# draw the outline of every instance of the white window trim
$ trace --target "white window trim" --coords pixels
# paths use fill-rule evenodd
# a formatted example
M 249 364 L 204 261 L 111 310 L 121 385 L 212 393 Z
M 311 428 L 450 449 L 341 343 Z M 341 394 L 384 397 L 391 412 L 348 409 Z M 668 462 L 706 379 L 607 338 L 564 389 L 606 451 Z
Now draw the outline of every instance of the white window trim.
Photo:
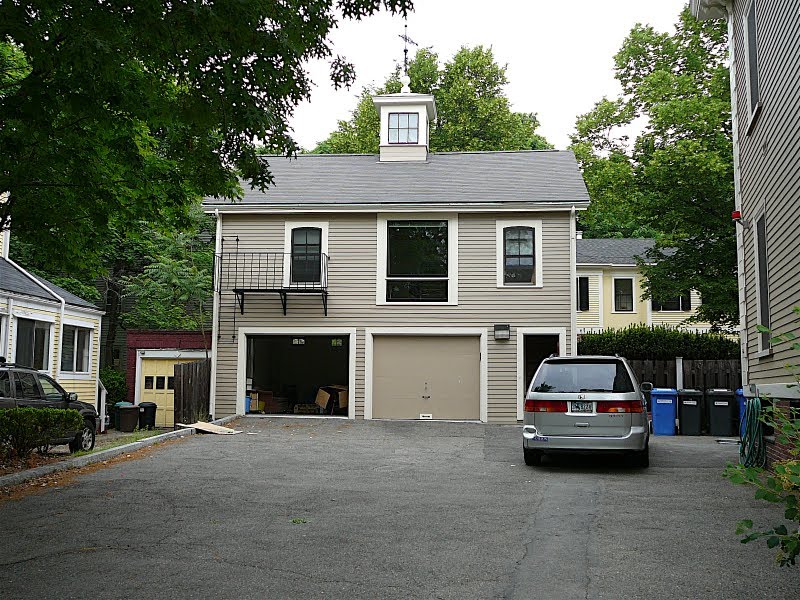
M 349 337 L 348 387 L 349 391 L 348 412 L 348 419 L 355 419 L 356 403 L 356 351 L 357 337 L 355 328 L 328 327 L 239 327 L 237 331 L 238 346 L 237 351 L 237 376 L 236 415 L 245 415 L 246 376 L 248 336 L 257 335 L 319 335 Z M 337 417 L 326 416 L 308 417 L 309 418 L 337 419 Z M 212 381 L 212 388 L 216 386 L 216 382 Z M 137 378 L 137 391 L 140 385 Z M 269 415 L 274 418 L 281 415 Z M 296 418 L 296 414 L 287 416 Z
M 60 363 L 58 366 L 58 379 L 79 380 L 87 380 L 92 379 L 92 373 L 93 367 L 92 360 L 95 342 L 94 341 L 95 332 L 94 327 L 88 327 L 85 323 L 81 322 L 77 324 L 70 319 L 65 319 L 62 325 L 61 331 L 62 339 L 59 343 L 62 343 L 62 351 L 61 355 L 63 356 L 63 343 L 64 331 L 66 327 L 73 327 L 77 329 L 84 329 L 89 331 L 89 348 L 87 370 L 83 371 L 62 371 Z M 74 347 L 77 343 L 77 334 L 73 342 L 74 358 L 78 350 Z
M 6 346 L 7 333 L 6 320 L 9 318 L 7 314 L 3 312 L 0 312 L 0 356 L 7 357 Z
M 542 228 L 542 220 L 516 220 L 498 219 L 496 222 L 496 260 L 497 288 L 510 289 L 535 289 L 544 287 L 543 283 Z M 535 270 L 536 284 L 508 284 L 504 282 L 504 229 L 510 227 L 530 227 L 534 229 L 535 235 L 534 234 Z
M 328 244 L 329 222 L 325 221 L 285 221 L 284 242 L 283 279 L 283 287 L 288 288 L 293 284 L 290 280 L 291 276 L 292 230 L 298 228 L 317 228 L 321 230 L 321 250 L 322 254 L 328 255 Z M 322 272 L 320 286 L 321 286 L 326 274 Z M 325 268 L 325 264 L 321 264 L 321 269 Z
M 614 275 L 612 278 L 611 301 L 611 312 L 614 314 L 637 314 L 637 306 L 638 302 L 637 289 L 637 280 L 636 276 L 620 276 Z M 624 311 L 616 309 L 616 281 L 627 279 L 632 281 L 633 309 L 632 311 Z
M 527 393 L 527 389 L 530 383 L 523 380 L 525 366 L 524 355 L 524 335 L 559 335 L 559 356 L 566 356 L 566 342 L 567 328 L 563 327 L 556 327 L 552 328 L 544 327 L 516 327 L 516 352 L 517 408 L 517 420 L 521 422 L 524 418 L 524 401 Z M 571 356 L 577 355 L 577 347 L 573 346 Z
M 376 281 L 376 305 L 413 307 L 420 306 L 458 306 L 458 214 L 444 213 L 431 214 L 427 213 L 405 214 L 396 214 L 382 213 L 377 215 L 377 258 Z M 448 300 L 444 302 L 391 302 L 386 300 L 386 289 L 388 242 L 388 232 L 387 225 L 389 220 L 446 220 L 448 224 Z
M 488 330 L 484 328 L 452 327 L 382 327 L 382 328 L 365 328 L 365 381 L 364 420 L 373 420 L 373 379 L 374 357 L 374 336 L 388 335 L 421 336 L 456 336 L 479 337 L 480 364 L 479 369 L 479 414 L 480 422 L 488 422 Z
M 762 108 L 760 82 L 759 83 L 759 96 L 757 101 L 755 107 L 751 107 L 751 96 L 752 92 L 750 78 L 750 58 L 749 35 L 748 16 L 751 9 L 755 10 L 756 32 L 756 46 L 758 43 L 758 12 L 755 4 L 755 0 L 751 0 L 742 16 L 743 36 L 744 42 L 743 46 L 745 66 L 745 85 L 746 103 L 748 118 L 747 124 L 745 130 L 745 135 L 749 135 Z M 758 62 L 756 62 L 756 69 L 758 70 Z
M 753 258 L 754 272 L 754 285 L 756 305 L 755 318 L 755 324 L 758 325 L 762 315 L 760 269 L 760 259 L 758 250 L 759 242 L 758 229 L 757 224 L 761 218 L 765 218 L 765 212 L 763 207 L 755 216 L 752 222 Z M 760 358 L 772 355 L 772 345 L 764 346 L 763 341 L 764 336 L 756 329 L 757 346 L 758 350 L 754 358 Z M 768 310 L 769 308 L 769 285 L 766 291 Z M 767 280 L 769 280 L 769 265 L 767 260 L 766 270 L 767 276 Z M 767 253 L 769 251 L 767 238 L 764 240 Z
M 19 318 L 37 321 L 49 325 L 49 345 L 47 355 L 47 362 L 43 369 L 37 369 L 41 373 L 47 374 L 52 376 L 51 369 L 53 362 L 53 357 L 55 348 L 54 329 L 55 317 L 51 319 L 49 315 L 40 315 L 14 310 L 14 324 L 12 338 L 14 340 L 13 347 L 13 357 L 10 357 L 9 362 L 16 362 L 16 345 L 18 338 L 18 322 Z

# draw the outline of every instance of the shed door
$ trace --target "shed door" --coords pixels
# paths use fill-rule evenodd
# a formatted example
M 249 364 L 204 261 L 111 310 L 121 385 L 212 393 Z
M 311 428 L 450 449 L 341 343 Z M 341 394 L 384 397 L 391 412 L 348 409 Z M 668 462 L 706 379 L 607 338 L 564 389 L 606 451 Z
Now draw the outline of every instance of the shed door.
M 419 419 L 429 415 L 433 419 L 458 420 L 480 420 L 480 338 L 469 336 L 400 336 L 382 335 L 374 337 L 373 352 L 373 418 L 394 419 Z
M 140 402 L 153 402 L 157 404 L 156 421 L 156 427 L 174 427 L 174 365 L 181 363 L 191 362 L 196 359 L 175 359 L 143 358 L 141 364 L 142 371 L 141 378 Z

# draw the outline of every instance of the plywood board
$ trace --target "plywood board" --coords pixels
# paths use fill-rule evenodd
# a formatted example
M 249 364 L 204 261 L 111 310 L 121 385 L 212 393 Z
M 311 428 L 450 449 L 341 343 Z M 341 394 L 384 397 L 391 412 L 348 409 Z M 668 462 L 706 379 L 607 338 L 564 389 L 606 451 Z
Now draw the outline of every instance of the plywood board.
M 176 426 L 184 428 L 193 428 L 201 432 L 223 435 L 232 435 L 241 433 L 241 431 L 205 422 L 198 422 L 191 424 L 187 424 L 177 423 Z

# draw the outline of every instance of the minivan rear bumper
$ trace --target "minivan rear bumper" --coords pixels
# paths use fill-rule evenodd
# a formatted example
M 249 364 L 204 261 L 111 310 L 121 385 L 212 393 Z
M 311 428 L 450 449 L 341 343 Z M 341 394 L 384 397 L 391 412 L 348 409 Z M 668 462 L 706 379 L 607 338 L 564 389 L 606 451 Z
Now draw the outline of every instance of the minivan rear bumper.
M 523 425 L 523 447 L 527 449 L 562 451 L 629 451 L 644 450 L 647 444 L 649 433 L 647 427 L 639 426 L 632 426 L 628 435 L 621 437 L 566 436 L 545 436 L 540 434 L 534 425 Z

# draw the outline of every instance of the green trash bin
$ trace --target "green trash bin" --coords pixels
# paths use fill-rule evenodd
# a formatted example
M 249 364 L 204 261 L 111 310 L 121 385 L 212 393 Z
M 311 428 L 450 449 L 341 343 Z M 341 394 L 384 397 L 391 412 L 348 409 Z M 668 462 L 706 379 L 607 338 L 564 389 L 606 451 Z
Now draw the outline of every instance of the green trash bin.
M 124 400 L 113 405 L 113 410 L 114 428 L 119 431 L 120 429 L 120 408 L 127 406 L 133 406 L 133 404 Z

